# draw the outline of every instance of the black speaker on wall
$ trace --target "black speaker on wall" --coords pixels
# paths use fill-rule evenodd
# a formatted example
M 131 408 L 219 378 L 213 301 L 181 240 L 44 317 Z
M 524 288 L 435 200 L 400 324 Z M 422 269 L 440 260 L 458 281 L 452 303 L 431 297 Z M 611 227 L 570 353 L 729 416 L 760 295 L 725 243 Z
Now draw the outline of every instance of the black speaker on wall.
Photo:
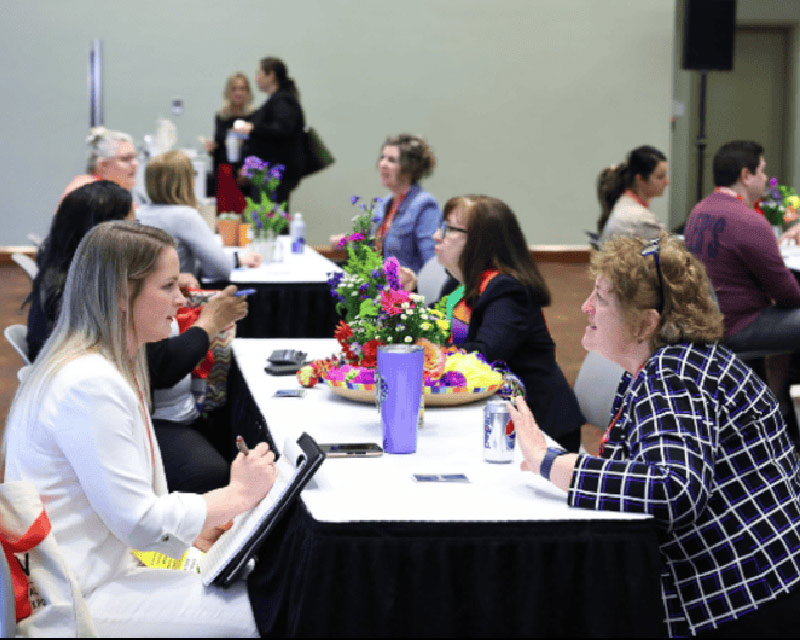
M 682 67 L 687 70 L 728 71 L 733 70 L 734 44 L 736 17 L 736 0 L 686 0 L 684 19 Z

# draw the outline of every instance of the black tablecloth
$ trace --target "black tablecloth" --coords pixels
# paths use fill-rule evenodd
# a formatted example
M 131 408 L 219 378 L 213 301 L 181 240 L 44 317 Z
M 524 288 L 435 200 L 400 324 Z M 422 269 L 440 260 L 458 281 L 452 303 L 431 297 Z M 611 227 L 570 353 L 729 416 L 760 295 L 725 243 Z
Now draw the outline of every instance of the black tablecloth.
M 336 325 L 340 319 L 335 309 L 335 300 L 331 297 L 329 284 L 325 283 L 291 283 L 281 284 L 237 283 L 239 289 L 252 288 L 257 292 L 248 297 L 249 309 L 248 316 L 237 323 L 237 337 L 252 338 L 331 338 Z M 215 282 L 205 286 L 210 289 L 223 289 L 229 282 Z
M 296 502 L 265 543 L 248 585 L 256 621 L 262 634 L 285 636 L 568 636 L 616 637 L 664 635 L 658 577 L 661 564 L 654 521 L 460 522 L 373 522 L 329 523 L 314 521 L 301 502 Z M 234 363 L 230 374 L 230 401 L 234 422 L 252 445 L 267 435 L 267 427 Z

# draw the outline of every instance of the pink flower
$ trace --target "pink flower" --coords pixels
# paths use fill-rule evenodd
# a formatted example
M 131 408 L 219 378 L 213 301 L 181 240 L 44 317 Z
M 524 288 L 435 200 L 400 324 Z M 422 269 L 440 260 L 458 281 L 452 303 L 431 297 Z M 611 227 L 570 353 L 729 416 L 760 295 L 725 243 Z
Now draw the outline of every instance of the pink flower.
M 408 292 L 400 290 L 386 289 L 382 293 L 381 301 L 382 309 L 390 315 L 397 315 L 403 312 L 402 304 L 410 301 L 410 297 Z

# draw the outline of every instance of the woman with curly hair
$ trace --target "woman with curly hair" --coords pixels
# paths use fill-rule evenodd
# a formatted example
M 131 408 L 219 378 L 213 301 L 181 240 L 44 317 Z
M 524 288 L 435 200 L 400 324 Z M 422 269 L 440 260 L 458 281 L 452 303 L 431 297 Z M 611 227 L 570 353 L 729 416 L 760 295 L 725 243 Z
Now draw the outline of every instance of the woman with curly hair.
M 591 259 L 596 286 L 582 308 L 589 318 L 582 345 L 617 363 L 627 371 L 621 380 L 599 456 L 577 455 L 549 445 L 531 413 L 520 398 L 511 410 L 524 459 L 522 469 L 537 473 L 566 492 L 570 506 L 599 510 L 651 514 L 657 522 L 662 560 L 661 583 L 665 629 L 670 635 L 777 636 L 796 635 L 796 614 L 800 598 L 800 465 L 774 395 L 758 377 L 728 349 L 717 342 L 723 337 L 723 318 L 712 299 L 705 269 L 679 241 L 665 234 L 653 241 L 624 237 L 613 239 Z

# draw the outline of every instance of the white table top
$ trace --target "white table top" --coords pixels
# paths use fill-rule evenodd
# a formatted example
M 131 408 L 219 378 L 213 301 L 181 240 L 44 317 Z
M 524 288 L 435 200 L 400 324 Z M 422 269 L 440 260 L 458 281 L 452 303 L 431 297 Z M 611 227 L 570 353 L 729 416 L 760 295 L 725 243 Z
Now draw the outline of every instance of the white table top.
M 781 255 L 787 268 L 793 271 L 800 271 L 800 245 L 794 244 L 782 243 L 780 246 Z
M 464 406 L 443 408 L 429 407 L 425 409 L 424 425 L 418 432 L 417 453 L 405 455 L 384 454 L 376 458 L 326 459 L 302 497 L 311 514 L 317 520 L 335 522 L 367 520 L 460 521 L 632 519 L 647 517 L 633 514 L 600 513 L 567 507 L 565 493 L 535 474 L 521 471 L 519 449 L 514 464 L 486 464 L 482 458 L 482 413 L 484 401 Z M 380 417 L 374 404 L 362 404 L 339 398 L 323 383 L 307 391 L 304 398 L 274 398 L 274 392 L 279 389 L 300 387 L 295 378 L 270 376 L 263 370 L 273 349 L 301 349 L 312 359 L 326 357 L 338 351 L 338 343 L 332 339 L 235 339 L 233 349 L 238 365 L 278 447 L 282 450 L 305 430 L 319 443 L 354 442 L 373 442 L 382 445 Z M 412 473 L 466 473 L 471 483 L 416 483 Z
M 276 239 L 282 245 L 283 261 L 269 264 L 263 264 L 256 268 L 241 268 L 232 270 L 230 279 L 231 283 L 239 285 L 247 283 L 256 284 L 289 284 L 312 283 L 326 283 L 330 273 L 340 271 L 336 264 L 326 258 L 310 247 L 306 246 L 303 254 L 291 254 L 290 249 L 290 240 L 288 236 L 280 236 Z M 231 253 L 235 251 L 242 253 L 253 250 L 253 244 L 245 247 L 225 247 L 226 252 Z

